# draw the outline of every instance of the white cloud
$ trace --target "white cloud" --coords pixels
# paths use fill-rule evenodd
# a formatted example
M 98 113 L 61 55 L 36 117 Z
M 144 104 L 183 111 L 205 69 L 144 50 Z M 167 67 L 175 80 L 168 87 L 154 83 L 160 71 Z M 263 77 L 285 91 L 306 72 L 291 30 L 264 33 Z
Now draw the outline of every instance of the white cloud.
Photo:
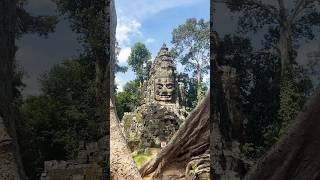
M 119 63 L 122 64 L 126 63 L 129 56 L 131 52 L 131 48 L 130 47 L 126 47 L 122 49 L 121 50 L 118 57 Z
M 117 77 L 116 75 L 115 80 L 117 87 L 117 92 L 122 92 L 123 91 L 123 87 L 126 82 L 125 83 L 124 79 L 118 76 Z
M 207 84 L 207 86 L 210 86 L 210 70 L 208 73 L 204 75 L 203 79 L 204 79 L 205 84 Z
M 155 42 L 155 39 L 151 38 L 147 38 L 149 39 L 146 39 L 145 43 L 151 43 Z
M 119 43 L 120 47 L 126 46 L 130 43 L 132 36 L 139 35 L 141 36 L 142 34 L 140 30 L 141 24 L 141 23 L 134 19 L 132 19 L 125 17 L 120 17 L 122 16 L 118 17 L 118 22 L 116 32 L 116 38 Z

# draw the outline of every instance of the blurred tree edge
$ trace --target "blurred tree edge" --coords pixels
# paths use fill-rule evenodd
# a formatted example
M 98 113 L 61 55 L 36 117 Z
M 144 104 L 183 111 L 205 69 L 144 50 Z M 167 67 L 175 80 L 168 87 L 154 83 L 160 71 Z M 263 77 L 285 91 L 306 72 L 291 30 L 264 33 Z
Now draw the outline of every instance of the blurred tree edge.
M 320 148 L 319 141 L 320 123 L 319 125 L 320 117 L 320 90 L 317 90 L 309 99 L 301 111 L 295 119 L 293 124 L 289 128 L 286 134 L 282 135 L 278 142 L 262 157 L 247 176 L 247 180 L 268 180 L 272 179 L 276 180 L 289 179 L 297 180 L 299 179 L 318 180 L 320 177 L 319 171 L 320 167 L 319 161 L 320 157 Z
M 17 116 L 18 113 L 17 108 L 21 95 L 19 90 L 19 86 L 24 85 L 20 82 L 22 77 L 20 72 L 17 72 L 15 60 L 15 55 L 17 48 L 14 41 L 19 38 L 24 34 L 31 33 L 36 33 L 40 36 L 48 37 L 48 33 L 54 32 L 57 19 L 55 16 L 33 16 L 24 10 L 24 5 L 25 1 L 15 0 L 5 0 L 0 3 L 1 16 L 0 37 L 1 41 L 0 46 L 1 59 L 0 70 L 1 83 L 0 88 L 0 106 L 1 128 L 1 133 L 0 137 L 5 139 L 1 139 L 1 166 L 0 179 L 24 179 L 25 177 L 24 169 L 22 164 L 16 132 L 16 121 L 18 121 Z

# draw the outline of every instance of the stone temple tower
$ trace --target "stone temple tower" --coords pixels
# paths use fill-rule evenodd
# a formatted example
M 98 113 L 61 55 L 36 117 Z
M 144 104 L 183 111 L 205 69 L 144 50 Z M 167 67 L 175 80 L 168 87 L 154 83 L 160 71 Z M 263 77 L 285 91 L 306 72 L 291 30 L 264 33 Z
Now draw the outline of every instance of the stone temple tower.
M 135 112 L 127 113 L 123 116 L 124 132 L 128 139 L 130 145 L 130 139 L 139 139 L 139 143 L 145 146 L 159 145 L 160 141 L 168 141 L 179 127 L 185 118 L 187 114 L 185 110 L 185 98 L 184 85 L 177 76 L 175 62 L 168 49 L 165 44 L 163 44 L 157 56 L 153 62 L 149 75 L 149 79 L 144 82 L 141 89 L 140 105 L 136 108 Z
M 157 56 L 154 61 L 149 75 L 149 79 L 143 83 L 142 91 L 141 102 L 139 103 L 143 104 L 158 103 L 164 105 L 171 106 L 176 108 L 180 108 L 186 106 L 182 99 L 185 99 L 184 94 L 184 87 L 181 89 L 182 83 L 178 81 L 176 74 L 176 66 L 174 60 L 171 56 L 165 43 L 163 44 Z

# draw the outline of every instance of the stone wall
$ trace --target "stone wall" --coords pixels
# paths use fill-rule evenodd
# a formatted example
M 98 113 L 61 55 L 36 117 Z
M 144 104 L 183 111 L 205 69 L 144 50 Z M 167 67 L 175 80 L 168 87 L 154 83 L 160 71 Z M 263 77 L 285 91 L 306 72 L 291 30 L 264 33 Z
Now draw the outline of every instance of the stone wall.
M 0 164 L 0 179 L 19 179 L 17 171 L 17 167 L 15 163 L 15 156 L 14 151 L 13 140 L 10 136 L 8 132 L 4 122 L 1 116 L 0 117 Z
M 70 180 L 83 180 L 87 179 L 90 180 L 101 179 L 103 171 L 102 168 L 102 163 L 104 159 L 104 152 L 101 152 L 101 146 L 100 141 L 96 142 L 88 143 L 82 142 L 80 143 L 78 156 L 75 160 L 61 161 L 53 160 L 44 162 L 44 171 L 41 175 L 41 180 Z
M 41 175 L 40 180 L 98 180 L 102 179 L 102 169 L 99 165 L 94 163 L 90 164 L 81 164 L 76 162 L 68 161 L 58 161 L 55 160 L 51 161 L 46 161 L 44 165 L 44 171 Z
M 183 120 L 179 118 L 176 113 L 164 106 L 154 105 L 149 105 L 151 106 L 146 106 L 146 111 L 142 113 L 144 114 L 142 115 L 144 122 L 143 127 L 144 127 L 141 134 L 141 144 L 144 148 L 145 147 L 159 146 L 161 141 L 163 141 L 168 142 L 174 134 L 179 128 Z

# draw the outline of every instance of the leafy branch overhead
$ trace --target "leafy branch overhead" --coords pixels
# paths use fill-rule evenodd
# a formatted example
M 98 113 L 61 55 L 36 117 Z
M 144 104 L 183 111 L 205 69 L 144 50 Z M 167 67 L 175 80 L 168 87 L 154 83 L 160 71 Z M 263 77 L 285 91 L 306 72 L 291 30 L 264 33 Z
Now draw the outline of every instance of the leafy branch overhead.
M 48 37 L 48 33 L 53 33 L 55 30 L 56 25 L 58 22 L 58 20 L 56 16 L 42 16 L 44 15 L 38 16 L 34 16 L 27 12 L 23 7 L 24 6 L 17 6 L 17 15 L 16 32 L 16 36 L 17 38 L 21 37 L 23 34 L 32 33 L 36 33 L 40 36 Z
M 131 51 L 130 55 L 128 59 L 128 63 L 136 74 L 137 78 L 140 82 L 142 84 L 144 80 L 146 80 L 148 77 L 151 66 L 151 62 L 149 61 L 151 58 L 151 54 L 144 44 L 140 42 L 136 42 L 138 43 L 135 43 Z
M 59 12 L 63 15 L 66 15 L 70 21 L 72 30 L 77 33 L 81 34 L 81 39 L 84 44 L 88 44 L 90 48 L 99 49 L 106 49 L 106 41 L 109 37 L 109 32 L 106 27 L 106 14 L 104 13 L 106 8 L 106 1 L 87 1 L 65 0 L 54 0 L 58 7 Z
M 300 38 L 305 38 L 312 41 L 315 37 L 313 32 L 315 26 L 320 26 L 320 13 L 317 8 L 320 4 L 318 0 L 299 0 L 295 1 L 293 8 L 287 7 L 283 0 L 278 0 L 277 3 L 271 3 L 268 1 L 244 0 L 226 0 L 224 1 L 216 1 L 226 3 L 229 9 L 233 12 L 240 12 L 242 16 L 239 16 L 239 30 L 243 32 L 247 32 L 251 31 L 256 32 L 263 29 L 263 28 L 267 27 L 268 31 L 279 31 L 279 26 L 288 26 L 287 28 L 292 29 L 292 36 L 296 43 Z

